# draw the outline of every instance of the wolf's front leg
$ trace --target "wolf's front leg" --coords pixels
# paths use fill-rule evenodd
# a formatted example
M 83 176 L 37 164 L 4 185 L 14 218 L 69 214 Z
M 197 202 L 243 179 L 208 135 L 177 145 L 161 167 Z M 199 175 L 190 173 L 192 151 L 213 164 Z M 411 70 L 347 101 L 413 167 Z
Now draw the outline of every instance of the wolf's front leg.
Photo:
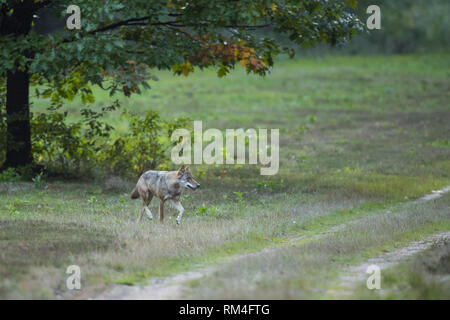
M 153 219 L 152 213 L 151 213 L 150 209 L 146 206 L 144 209 L 148 218 L 151 220 Z
M 184 210 L 183 206 L 181 205 L 180 201 L 174 200 L 173 202 L 174 206 L 179 212 L 179 213 L 176 220 L 177 224 L 180 224 L 182 216 L 183 216 Z

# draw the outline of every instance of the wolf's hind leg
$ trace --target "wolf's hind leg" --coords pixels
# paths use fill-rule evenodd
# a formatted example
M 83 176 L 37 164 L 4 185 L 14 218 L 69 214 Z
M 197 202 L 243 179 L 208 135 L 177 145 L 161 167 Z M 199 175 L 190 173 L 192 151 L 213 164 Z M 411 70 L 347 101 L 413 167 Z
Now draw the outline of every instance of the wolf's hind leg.
M 152 214 L 148 206 L 151 201 L 153 197 L 153 195 L 149 192 L 146 194 L 141 194 L 141 196 L 143 200 L 143 208 L 137 221 L 139 223 L 141 220 L 144 212 L 145 212 L 147 216 L 151 221 L 153 218 Z
M 184 209 L 179 200 L 174 200 L 173 202 L 174 206 L 179 212 L 179 213 L 176 220 L 177 224 L 180 224 L 182 216 L 183 216 L 184 210 Z
M 149 193 L 146 198 L 146 201 L 144 203 L 144 210 L 147 216 L 151 221 L 153 218 L 152 214 L 148 206 L 151 201 L 153 197 L 154 196 L 150 193 Z
M 160 218 L 160 222 L 163 223 L 164 219 L 164 204 L 165 200 L 162 198 L 160 198 L 160 205 L 159 212 Z

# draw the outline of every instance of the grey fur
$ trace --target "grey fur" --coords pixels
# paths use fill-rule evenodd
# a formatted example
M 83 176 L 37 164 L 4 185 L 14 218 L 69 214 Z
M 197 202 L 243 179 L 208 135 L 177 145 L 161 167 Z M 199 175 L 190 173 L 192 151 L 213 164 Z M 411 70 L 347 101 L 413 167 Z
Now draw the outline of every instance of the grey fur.
M 184 209 L 179 201 L 184 189 L 189 187 L 190 189 L 195 190 L 200 186 L 194 179 L 188 167 L 183 166 L 177 171 L 159 171 L 151 170 L 142 174 L 131 194 L 131 198 L 134 199 L 141 197 L 143 201 L 143 209 L 139 218 L 138 221 L 139 222 L 144 212 L 147 212 L 147 216 L 151 217 L 151 213 L 148 206 L 154 195 L 160 199 L 160 221 L 163 222 L 164 216 L 163 210 L 164 202 L 169 199 L 173 201 L 175 207 L 179 210 L 179 214 L 177 218 L 177 223 L 179 224 L 184 211 Z

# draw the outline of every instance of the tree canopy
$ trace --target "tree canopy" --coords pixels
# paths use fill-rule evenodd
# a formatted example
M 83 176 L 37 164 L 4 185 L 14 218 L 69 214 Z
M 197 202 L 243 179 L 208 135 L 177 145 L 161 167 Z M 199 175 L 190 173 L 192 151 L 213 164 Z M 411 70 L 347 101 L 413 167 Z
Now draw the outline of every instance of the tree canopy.
M 182 0 L 136 0 L 130 1 L 108 0 L 84 0 L 78 4 L 81 9 L 81 29 L 68 30 L 64 28 L 68 5 L 75 4 L 72 0 L 0 0 L 0 87 L 5 88 L 6 78 L 23 73 L 29 75 L 29 85 L 35 86 L 35 95 L 50 98 L 53 104 L 80 95 L 84 103 L 93 101 L 91 86 L 98 85 L 113 94 L 119 90 L 127 96 L 140 92 L 140 86 L 148 87 L 147 80 L 152 77 L 151 69 L 171 69 L 175 74 L 186 75 L 198 68 L 216 67 L 218 76 L 224 76 L 236 65 L 242 65 L 250 73 L 265 75 L 273 65 L 275 56 L 283 51 L 293 56 L 293 48 L 281 46 L 277 41 L 276 34 L 287 34 L 291 43 L 305 47 L 322 42 L 333 44 L 345 41 L 363 27 L 361 23 L 349 9 L 357 3 L 353 0 L 332 1 L 324 0 Z M 61 23 L 50 31 L 42 32 L 42 24 L 49 23 L 42 18 L 49 15 L 55 17 Z M 274 32 L 266 34 L 260 31 L 269 28 Z M 10 96 L 14 104 L 23 104 L 28 102 L 17 102 Z M 28 81 L 17 77 L 14 81 Z M 10 110 L 17 110 L 11 105 Z

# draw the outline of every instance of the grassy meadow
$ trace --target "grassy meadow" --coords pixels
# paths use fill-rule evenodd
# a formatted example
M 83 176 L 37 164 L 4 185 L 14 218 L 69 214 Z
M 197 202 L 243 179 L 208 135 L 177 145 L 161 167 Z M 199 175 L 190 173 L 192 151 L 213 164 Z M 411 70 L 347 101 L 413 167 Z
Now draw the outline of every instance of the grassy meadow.
M 219 79 L 213 71 L 196 71 L 187 78 L 174 76 L 170 72 L 154 71 L 159 80 L 150 82 L 151 89 L 138 96 L 119 99 L 123 108 L 142 113 L 148 110 L 159 110 L 163 118 L 184 116 L 203 121 L 203 128 L 269 128 L 280 129 L 280 170 L 276 176 L 260 176 L 258 165 L 192 165 L 193 174 L 202 187 L 195 192 L 187 191 L 181 201 L 186 210 L 180 227 L 175 224 L 176 210 L 167 206 L 165 224 L 145 219 L 138 225 L 135 221 L 143 203 L 130 200 L 129 195 L 137 181 L 99 173 L 92 180 L 84 178 L 74 181 L 0 182 L 0 298 L 88 298 L 116 283 L 139 284 L 151 277 L 166 276 L 216 263 L 220 267 L 213 275 L 191 282 L 185 293 L 186 298 L 259 298 L 270 299 L 349 298 L 340 294 L 339 276 L 345 268 L 380 253 L 442 231 L 450 231 L 450 195 L 424 203 L 411 203 L 415 199 L 450 184 L 450 55 L 431 55 L 322 57 L 279 61 L 271 74 L 263 78 L 247 74 L 240 67 L 227 77 Z M 448 286 L 422 267 L 420 258 L 389 270 L 385 286 L 398 287 L 401 281 L 415 285 L 414 289 L 396 290 L 389 298 L 450 298 Z M 79 265 L 82 272 L 82 291 L 66 290 L 66 267 L 73 264 Z M 93 109 L 105 106 L 115 100 L 98 88 Z M 128 130 L 119 111 L 108 115 L 108 121 L 119 130 Z M 255 252 L 269 247 L 271 252 L 229 262 L 226 258 L 236 254 Z M 74 120 L 79 116 L 80 101 L 72 101 L 63 106 Z M 449 257 L 449 245 L 424 253 L 431 256 Z M 49 101 L 33 99 L 32 111 L 45 111 Z M 355 288 L 351 298 L 378 298 L 360 288 Z M 150 206 L 154 216 L 158 214 L 158 202 L 155 198 Z

